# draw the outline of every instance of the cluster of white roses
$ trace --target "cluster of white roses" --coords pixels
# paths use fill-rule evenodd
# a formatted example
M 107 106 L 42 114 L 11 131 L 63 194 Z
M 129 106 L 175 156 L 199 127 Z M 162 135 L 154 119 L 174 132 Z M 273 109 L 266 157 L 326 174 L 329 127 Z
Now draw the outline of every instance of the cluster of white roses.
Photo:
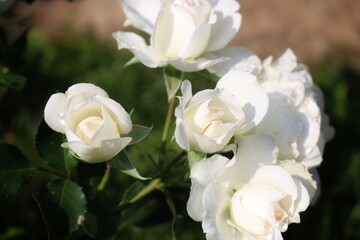
M 151 68 L 170 65 L 182 71 L 197 71 L 206 69 L 220 77 L 215 88 L 200 91 L 193 95 L 191 81 L 185 80 L 182 84 L 180 102 L 175 111 L 176 122 L 175 139 L 179 146 L 186 151 L 200 153 L 206 157 L 191 165 L 190 175 L 192 183 L 187 209 L 191 218 L 201 222 L 207 239 L 279 240 L 290 223 L 300 222 L 299 213 L 307 209 L 316 192 L 317 184 L 310 172 L 321 163 L 324 144 L 333 134 L 324 111 L 321 92 L 314 83 L 306 67 L 299 63 L 291 50 L 287 50 L 280 58 L 274 61 L 270 57 L 262 61 L 252 51 L 240 47 L 224 48 L 237 32 L 241 23 L 240 6 L 236 0 L 122 0 L 122 4 L 128 23 L 150 35 L 149 45 L 140 35 L 130 32 L 120 32 L 112 33 L 120 49 L 128 49 L 145 65 Z M 130 142 L 131 138 L 122 136 L 131 131 L 131 119 L 121 106 L 107 97 L 104 91 L 92 85 L 81 84 L 71 87 L 66 94 L 59 93 L 51 97 L 45 110 L 45 120 L 55 130 L 66 134 L 68 142 L 63 144 L 81 159 L 91 162 L 108 160 L 120 151 Z M 223 152 L 232 152 L 231 159 L 224 156 Z
M 233 143 L 233 158 L 229 159 L 218 153 L 193 165 L 191 171 L 192 186 L 187 207 L 189 215 L 195 220 L 202 221 L 203 229 L 208 239 L 282 239 L 281 233 L 287 230 L 288 224 L 300 222 L 299 212 L 305 211 L 314 197 L 317 187 L 316 181 L 309 172 L 321 163 L 324 143 L 332 137 L 334 131 L 328 124 L 327 117 L 322 110 L 322 98 L 321 93 L 312 80 L 305 66 L 297 64 L 295 55 L 288 49 L 278 60 L 272 62 L 271 58 L 262 61 L 248 49 L 234 48 L 229 54 L 237 53 L 236 57 L 221 65 L 215 66 L 210 70 L 221 76 L 215 89 L 201 91 L 192 97 L 187 82 L 183 84 L 181 102 L 176 110 L 177 122 L 175 139 L 183 149 L 211 153 L 228 150 L 227 144 Z M 210 97 L 209 92 L 218 92 Z
M 184 81 L 181 87 L 182 95 L 178 106 L 175 111 L 176 121 L 175 139 L 179 146 L 185 150 L 208 154 L 212 157 L 202 159 L 191 166 L 191 175 L 192 185 L 187 207 L 189 215 L 196 221 L 201 221 L 207 239 L 282 239 L 281 233 L 287 230 L 288 224 L 300 221 L 299 213 L 307 208 L 318 186 L 309 171 L 321 163 L 324 143 L 331 138 L 332 132 L 322 108 L 323 104 L 321 93 L 314 83 L 306 67 L 298 63 L 292 51 L 288 49 L 276 62 L 270 57 L 262 61 L 250 50 L 238 47 L 223 48 L 238 31 L 241 21 L 238 2 L 234 0 L 123 0 L 122 4 L 128 23 L 151 35 L 149 45 L 137 34 L 126 32 L 117 32 L 112 35 L 117 40 L 119 48 L 126 48 L 133 52 L 136 58 L 149 67 L 157 67 L 169 64 L 182 71 L 194 71 L 206 69 L 220 77 L 215 88 L 203 90 L 193 95 L 190 81 Z M 219 153 L 233 150 L 233 156 L 230 160 Z

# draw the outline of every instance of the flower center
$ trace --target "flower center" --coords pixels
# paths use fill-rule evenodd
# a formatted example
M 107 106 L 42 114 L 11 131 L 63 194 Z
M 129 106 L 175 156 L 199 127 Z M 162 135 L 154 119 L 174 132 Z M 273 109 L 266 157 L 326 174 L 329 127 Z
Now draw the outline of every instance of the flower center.
M 215 137 L 218 135 L 219 125 L 220 127 L 223 123 L 224 125 L 223 119 L 222 119 L 224 115 L 225 114 L 223 109 L 219 107 L 215 106 L 212 105 L 210 101 L 206 113 L 206 119 L 208 119 L 208 121 L 202 128 L 200 133 L 207 136 L 211 137 Z
M 81 121 L 78 125 L 76 129 L 76 135 L 80 138 L 86 143 L 88 144 L 97 131 L 100 129 L 103 124 L 103 118 L 102 118 L 98 116 L 91 116 Z
M 203 135 L 211 137 L 211 136 L 215 135 L 217 126 L 221 125 L 222 123 L 223 125 L 223 121 L 219 120 L 214 120 L 209 122 L 202 128 L 201 133 L 202 135 L 203 133 Z

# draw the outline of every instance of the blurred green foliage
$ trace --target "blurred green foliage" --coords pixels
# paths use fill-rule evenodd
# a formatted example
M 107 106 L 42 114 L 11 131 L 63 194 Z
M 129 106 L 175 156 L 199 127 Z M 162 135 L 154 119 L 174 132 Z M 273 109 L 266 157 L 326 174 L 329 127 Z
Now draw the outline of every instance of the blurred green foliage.
M 152 175 L 153 167 L 151 160 L 156 157 L 158 144 L 166 114 L 165 105 L 167 98 L 161 69 L 149 69 L 140 64 L 134 64 L 124 68 L 125 63 L 131 58 L 131 54 L 125 51 L 118 52 L 115 41 L 96 41 L 92 34 L 74 37 L 72 33 L 60 41 L 51 40 L 39 31 L 33 30 L 28 36 L 27 48 L 20 56 L 21 62 L 13 60 L 6 62 L 6 66 L 13 71 L 26 77 L 27 82 L 24 88 L 18 91 L 7 87 L 0 87 L 0 139 L 16 146 L 35 163 L 39 160 L 33 144 L 37 128 L 42 118 L 43 109 L 49 96 L 57 91 L 64 92 L 72 84 L 82 82 L 94 83 L 107 91 L 112 98 L 122 104 L 127 111 L 133 110 L 132 117 L 133 123 L 148 126 L 153 126 L 153 130 L 146 140 L 130 148 L 129 153 L 142 176 Z M 336 131 L 335 138 L 326 145 L 324 161 L 319 170 L 321 182 L 321 195 L 316 203 L 301 215 L 302 224 L 291 224 L 283 239 L 291 240 L 310 239 L 329 240 L 360 239 L 360 145 L 358 139 L 360 135 L 360 73 L 346 64 L 340 67 L 335 67 L 329 63 L 325 62 L 317 66 L 310 66 L 314 80 L 324 92 L 326 104 L 325 108 Z M 23 186 L 21 190 L 13 196 L 0 198 L 0 239 L 41 239 L 47 237 L 41 214 L 34 196 L 43 191 L 44 186 L 38 182 L 32 182 Z M 171 217 L 171 210 L 166 207 L 166 200 L 160 192 L 154 191 L 148 198 L 161 199 L 162 205 L 155 206 L 153 201 L 144 202 L 140 201 L 122 214 L 141 217 L 128 218 L 128 222 L 122 222 L 119 227 L 111 224 L 112 219 L 100 219 L 99 228 L 117 228 L 120 232 L 119 239 L 171 239 L 171 224 L 167 222 Z M 192 221 L 186 214 L 186 205 L 189 183 L 185 178 L 183 188 L 170 188 L 178 214 L 175 228 L 178 239 L 205 239 L 200 224 Z M 120 204 L 121 196 L 134 181 L 126 175 L 114 176 L 109 187 L 105 189 L 109 204 Z M 212 87 L 210 82 L 197 75 L 186 74 L 185 78 L 191 79 L 194 84 L 193 91 L 207 87 Z M 96 170 L 80 164 L 78 174 L 86 174 Z M 88 206 L 93 211 L 107 211 L 106 206 L 95 206 Z M 147 211 L 138 212 L 138 204 L 148 204 Z M 170 147 L 176 149 L 175 144 L 171 143 Z M 154 149 L 146 153 L 145 149 Z M 167 176 L 172 179 L 178 176 Z M 185 169 L 187 166 L 178 166 Z M 151 223 L 156 225 L 150 228 Z

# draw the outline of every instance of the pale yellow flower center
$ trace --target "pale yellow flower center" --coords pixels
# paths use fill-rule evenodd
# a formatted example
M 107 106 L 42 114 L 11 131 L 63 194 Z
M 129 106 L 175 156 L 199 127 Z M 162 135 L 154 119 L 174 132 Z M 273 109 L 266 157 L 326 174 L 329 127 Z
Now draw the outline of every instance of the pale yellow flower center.
M 100 129 L 103 124 L 103 118 L 102 118 L 98 116 L 92 116 L 85 119 L 79 123 L 76 129 L 76 135 L 86 143 L 88 144 L 97 131 Z

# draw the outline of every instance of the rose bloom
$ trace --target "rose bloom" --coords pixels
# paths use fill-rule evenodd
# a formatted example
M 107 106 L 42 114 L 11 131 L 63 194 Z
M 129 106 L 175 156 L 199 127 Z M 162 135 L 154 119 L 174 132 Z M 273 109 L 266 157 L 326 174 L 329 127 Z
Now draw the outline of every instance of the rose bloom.
M 119 103 L 109 98 L 107 93 L 102 89 L 92 84 L 79 83 L 72 86 L 65 93 L 57 93 L 52 95 L 45 106 L 44 114 L 44 118 L 49 127 L 58 132 L 65 134 L 68 142 L 63 143 L 61 146 L 69 149 L 74 156 L 89 163 L 96 163 L 105 161 L 111 159 L 125 147 L 129 144 L 132 139 L 131 137 L 122 137 L 122 135 L 129 133 L 132 128 L 132 123 L 129 115 Z
M 247 240 L 283 240 L 281 233 L 286 231 L 290 223 L 300 223 L 299 213 L 307 209 L 316 189 L 316 183 L 303 165 L 293 160 L 286 160 L 277 165 L 278 150 L 272 137 L 264 135 L 250 135 L 239 139 L 237 152 L 231 160 L 223 156 L 216 154 L 209 158 L 198 162 L 192 167 L 190 175 L 192 183 L 190 195 L 187 205 L 187 210 L 190 217 L 197 221 L 202 221 L 202 227 L 207 240 L 234 240 L 238 239 Z
M 219 1 L 205 0 L 125 0 L 121 1 L 124 12 L 127 18 L 126 23 L 131 25 L 151 35 L 150 40 L 150 45 L 147 45 L 142 37 L 132 32 L 116 32 L 112 34 L 118 44 L 119 49 L 128 49 L 146 66 L 153 68 L 170 64 L 176 68 L 183 71 L 195 71 L 209 67 L 224 60 L 224 58 L 213 56 L 210 52 L 224 48 L 232 38 L 236 35 L 241 23 L 241 15 L 237 12 L 240 6 L 238 2 L 234 0 L 223 0 Z
M 251 74 L 243 71 L 233 70 L 224 75 L 218 82 L 215 89 L 209 89 L 198 92 L 193 97 L 190 82 L 186 81 L 181 85 L 182 95 L 179 106 L 175 110 L 176 122 L 175 139 L 179 146 L 188 151 L 192 150 L 207 153 L 212 153 L 223 150 L 234 136 L 244 134 L 260 122 L 266 113 L 268 104 L 268 99 L 266 93 L 257 82 L 256 78 Z
M 220 76 L 224 74 L 230 69 L 237 69 L 249 72 L 257 76 L 258 82 L 267 92 L 269 99 L 269 106 L 268 111 L 263 120 L 253 129 L 253 133 L 257 133 L 270 135 L 274 137 L 279 148 L 279 159 L 295 159 L 309 168 L 317 166 L 321 163 L 322 159 L 323 150 L 325 142 L 331 139 L 333 135 L 333 130 L 329 125 L 328 117 L 323 113 L 323 103 L 321 91 L 313 82 L 312 78 L 306 66 L 302 64 L 298 64 L 296 57 L 293 52 L 289 49 L 278 59 L 274 61 L 270 57 L 262 61 L 250 50 L 243 48 L 234 47 L 220 54 L 232 59 L 209 70 Z

